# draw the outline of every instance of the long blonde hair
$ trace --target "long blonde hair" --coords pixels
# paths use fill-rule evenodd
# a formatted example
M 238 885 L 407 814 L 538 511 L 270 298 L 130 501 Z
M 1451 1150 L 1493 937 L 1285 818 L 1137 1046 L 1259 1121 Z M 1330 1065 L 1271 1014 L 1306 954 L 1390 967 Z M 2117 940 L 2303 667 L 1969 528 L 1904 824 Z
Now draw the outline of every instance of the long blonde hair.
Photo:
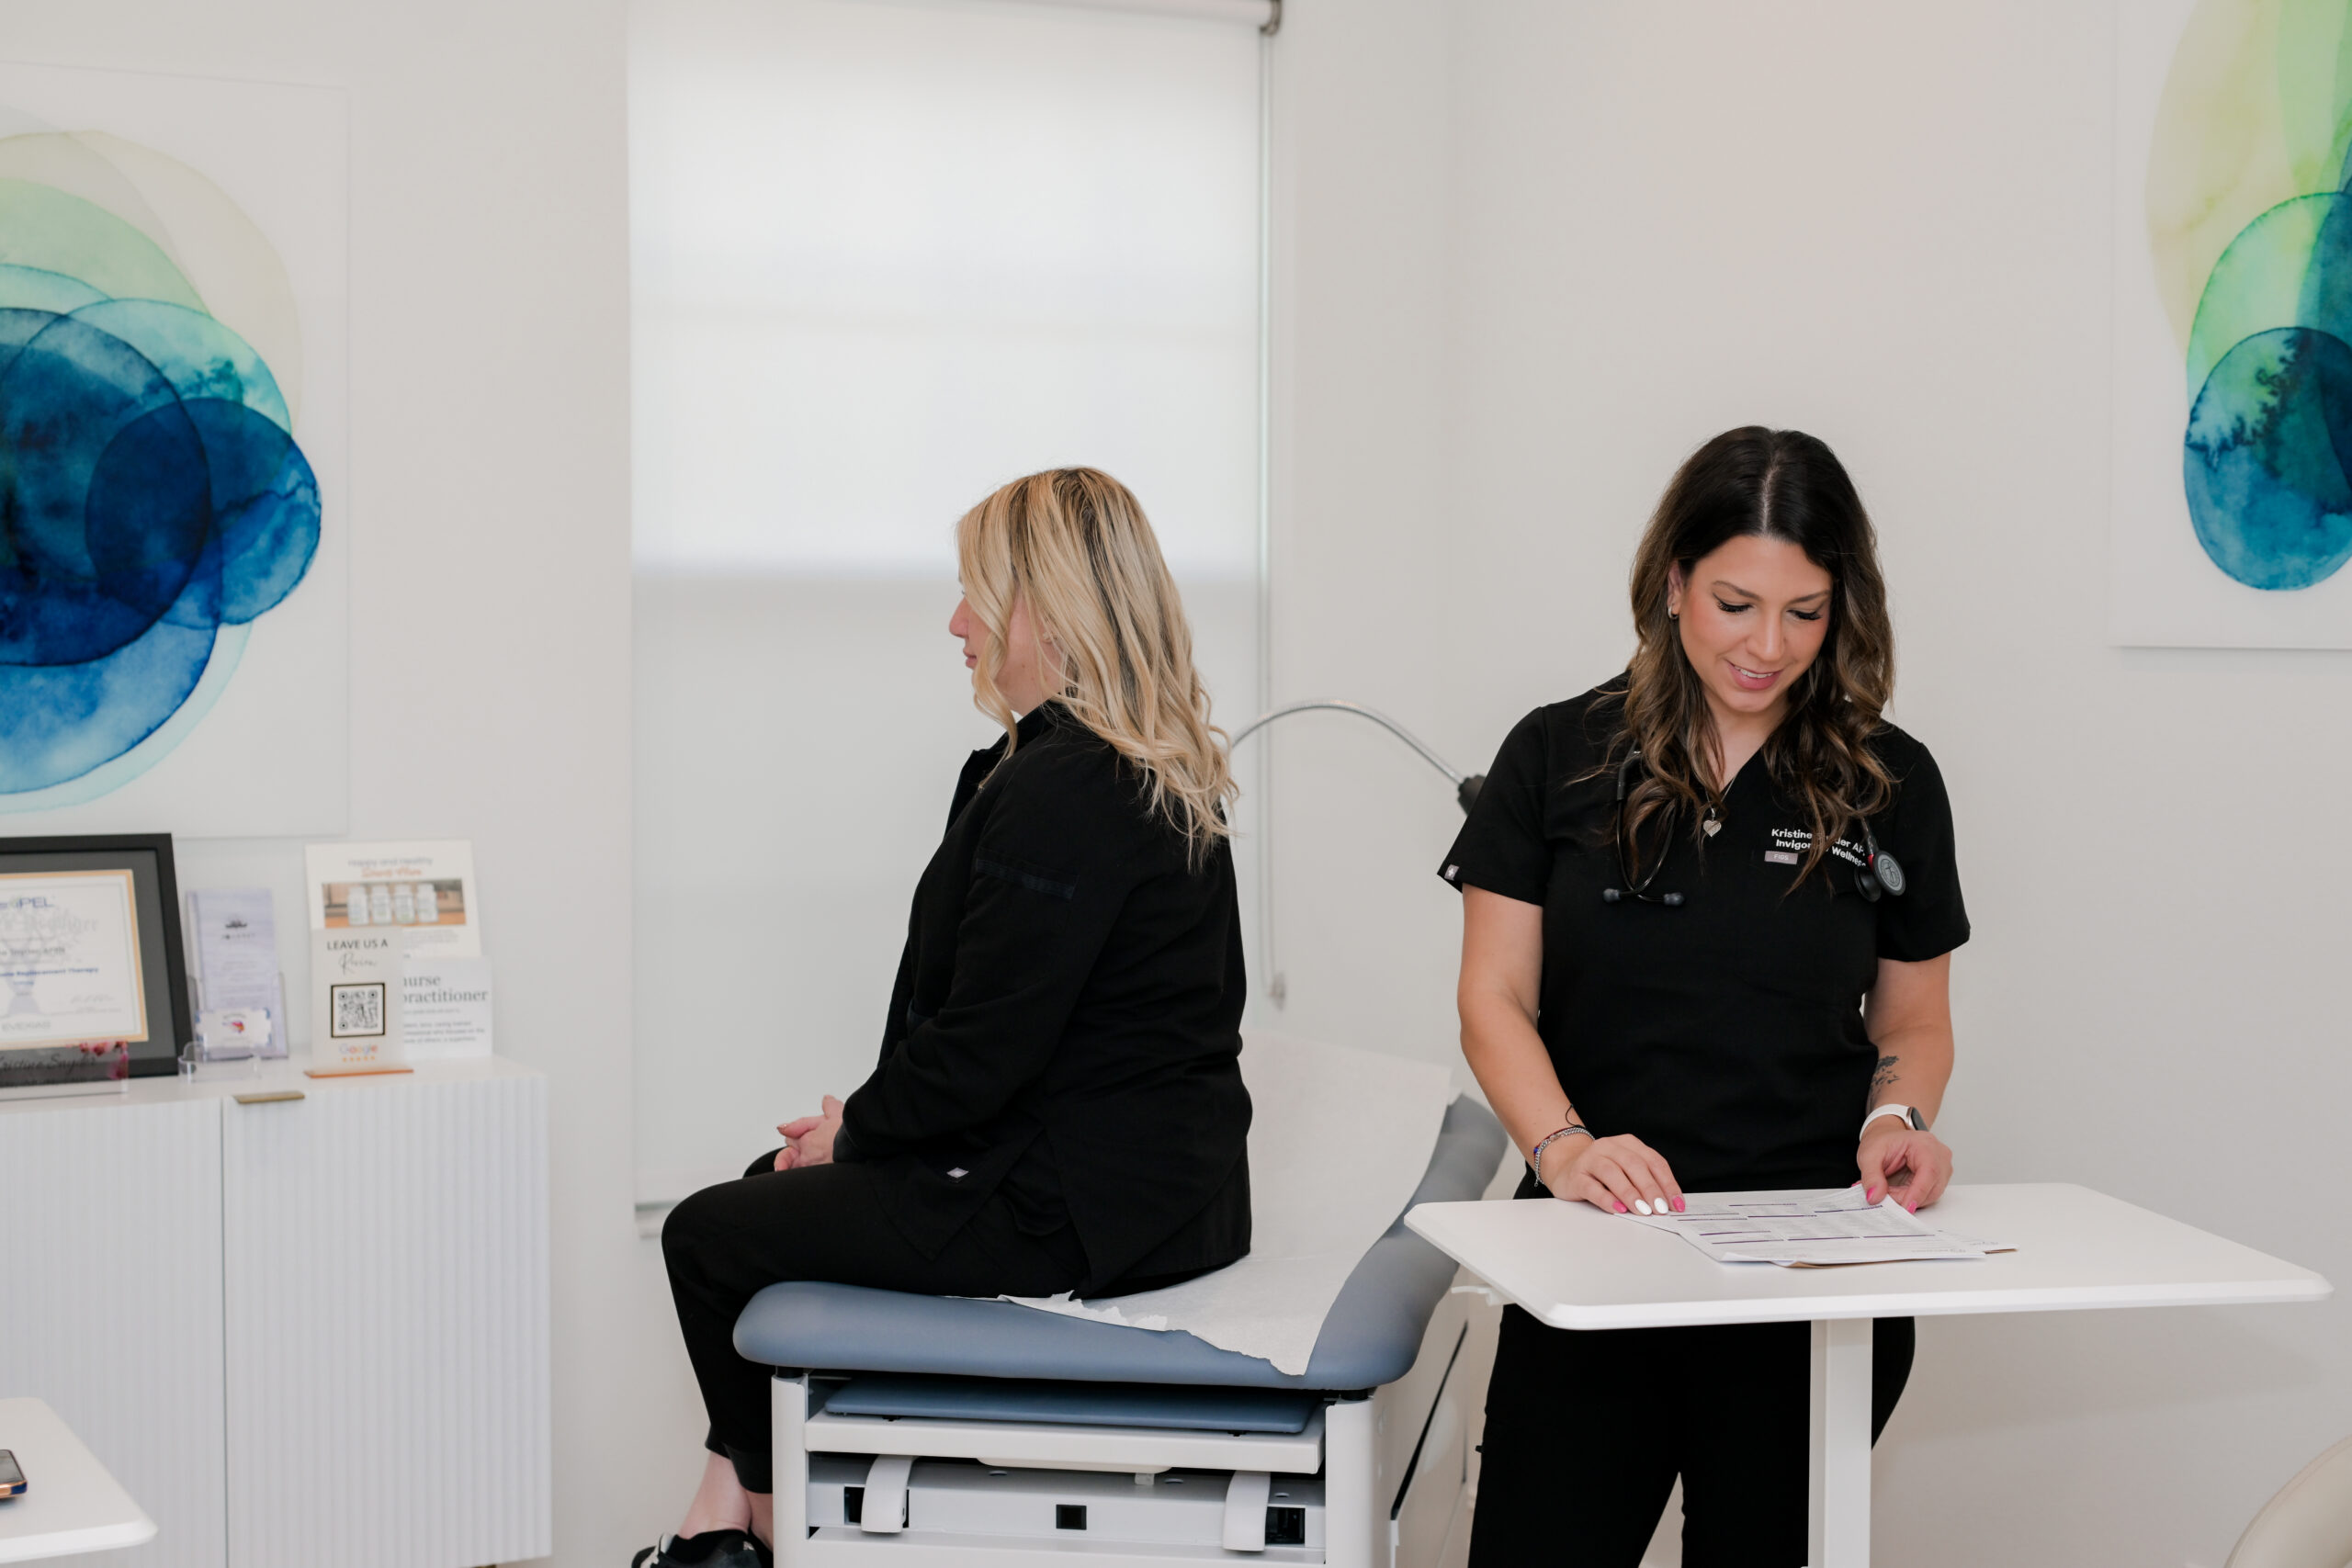
M 1185 838 L 1194 865 L 1230 833 L 1223 807 L 1236 795 L 1224 732 L 1210 722 L 1210 699 L 1193 666 L 1191 634 L 1179 594 L 1141 506 L 1126 487 L 1097 469 L 1079 468 L 1046 470 L 1006 484 L 966 514 L 956 526 L 960 572 L 967 601 L 986 632 L 974 673 L 975 705 L 1007 729 L 1007 757 L 1018 744 L 1015 716 L 995 682 L 1004 666 L 1008 626 L 1015 603 L 1025 604 L 1041 642 L 1048 691 L 1083 725 L 1139 769 L 1149 807 Z

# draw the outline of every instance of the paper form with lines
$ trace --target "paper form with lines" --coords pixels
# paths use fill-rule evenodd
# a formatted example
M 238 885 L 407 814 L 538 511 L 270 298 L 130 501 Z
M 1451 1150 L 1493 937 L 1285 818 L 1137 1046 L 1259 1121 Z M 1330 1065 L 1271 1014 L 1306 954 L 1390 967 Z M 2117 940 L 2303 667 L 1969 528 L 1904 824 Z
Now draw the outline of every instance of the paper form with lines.
M 1623 1216 L 1634 1223 L 1677 1235 L 1713 1260 L 1727 1263 L 1768 1263 L 1784 1266 L 1831 1266 L 1870 1262 L 1974 1258 L 2012 1248 L 1939 1230 L 1905 1211 L 1891 1196 L 1876 1205 L 1866 1203 L 1860 1187 L 1842 1189 L 1688 1195 L 1684 1213 Z

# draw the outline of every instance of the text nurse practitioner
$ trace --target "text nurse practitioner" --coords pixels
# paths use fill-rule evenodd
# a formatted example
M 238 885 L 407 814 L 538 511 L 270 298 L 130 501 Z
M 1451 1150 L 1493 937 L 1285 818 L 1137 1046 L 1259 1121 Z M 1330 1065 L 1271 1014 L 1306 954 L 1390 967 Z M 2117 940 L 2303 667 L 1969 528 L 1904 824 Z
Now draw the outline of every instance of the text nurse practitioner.
M 1674 477 L 1640 545 L 1631 581 L 1637 645 L 1629 671 L 1584 695 L 1536 710 L 1512 730 L 1442 873 L 1465 895 L 1459 1003 L 1466 1059 L 1531 1168 L 1517 1195 L 1585 1201 L 1609 1211 L 1681 1206 L 1683 1191 L 1863 1185 L 1917 1209 L 1949 1183 L 1952 1157 L 1931 1128 L 1952 1066 L 1949 954 L 1968 937 L 1942 779 L 1925 748 L 1881 717 L 1892 691 L 1893 641 L 1871 523 L 1844 468 L 1816 438 L 1749 427 L 1711 440 Z M 1805 1559 L 1809 1343 L 1803 1323 L 1567 1334 L 1510 1308 L 1489 1392 L 1473 1564 L 1522 1563 L 1569 1551 L 1590 1568 L 1637 1564 L 1679 1473 L 1683 1482 L 1687 1568 L 1794 1568 Z M 1874 1433 L 1908 1376 L 1911 1323 L 1879 1324 Z

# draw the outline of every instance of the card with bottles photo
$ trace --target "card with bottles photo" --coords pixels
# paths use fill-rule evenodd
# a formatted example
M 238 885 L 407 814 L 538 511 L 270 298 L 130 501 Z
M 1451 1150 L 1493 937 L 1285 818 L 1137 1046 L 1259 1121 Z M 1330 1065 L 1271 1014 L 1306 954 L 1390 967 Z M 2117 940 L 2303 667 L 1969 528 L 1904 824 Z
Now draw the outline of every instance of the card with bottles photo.
M 400 931 L 406 938 L 409 950 L 449 958 L 481 955 L 480 915 L 469 840 L 440 840 L 387 843 L 330 843 L 307 846 L 307 896 L 313 931 Z

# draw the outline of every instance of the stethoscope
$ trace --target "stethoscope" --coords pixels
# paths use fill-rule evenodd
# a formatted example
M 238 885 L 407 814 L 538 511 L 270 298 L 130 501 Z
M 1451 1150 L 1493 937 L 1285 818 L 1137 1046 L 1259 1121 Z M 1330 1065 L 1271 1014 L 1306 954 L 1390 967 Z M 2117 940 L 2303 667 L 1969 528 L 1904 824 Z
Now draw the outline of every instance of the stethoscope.
M 1686 895 L 1677 891 L 1649 892 L 1668 858 L 1663 852 L 1646 875 L 1635 884 L 1627 863 L 1623 828 L 1624 807 L 1634 769 L 1643 762 L 1640 750 L 1631 750 L 1617 772 L 1612 838 L 1623 886 L 1603 888 L 1602 900 L 1612 905 L 1628 899 L 1671 908 L 1682 907 Z M 1897 860 L 1879 847 L 1866 818 L 1860 822 L 1864 840 L 1865 860 L 1856 872 L 1856 888 L 1867 901 L 1876 903 L 1883 894 L 1902 897 L 1908 882 Z M 1714 806 L 1708 807 L 1706 831 L 1712 836 L 1718 817 Z

